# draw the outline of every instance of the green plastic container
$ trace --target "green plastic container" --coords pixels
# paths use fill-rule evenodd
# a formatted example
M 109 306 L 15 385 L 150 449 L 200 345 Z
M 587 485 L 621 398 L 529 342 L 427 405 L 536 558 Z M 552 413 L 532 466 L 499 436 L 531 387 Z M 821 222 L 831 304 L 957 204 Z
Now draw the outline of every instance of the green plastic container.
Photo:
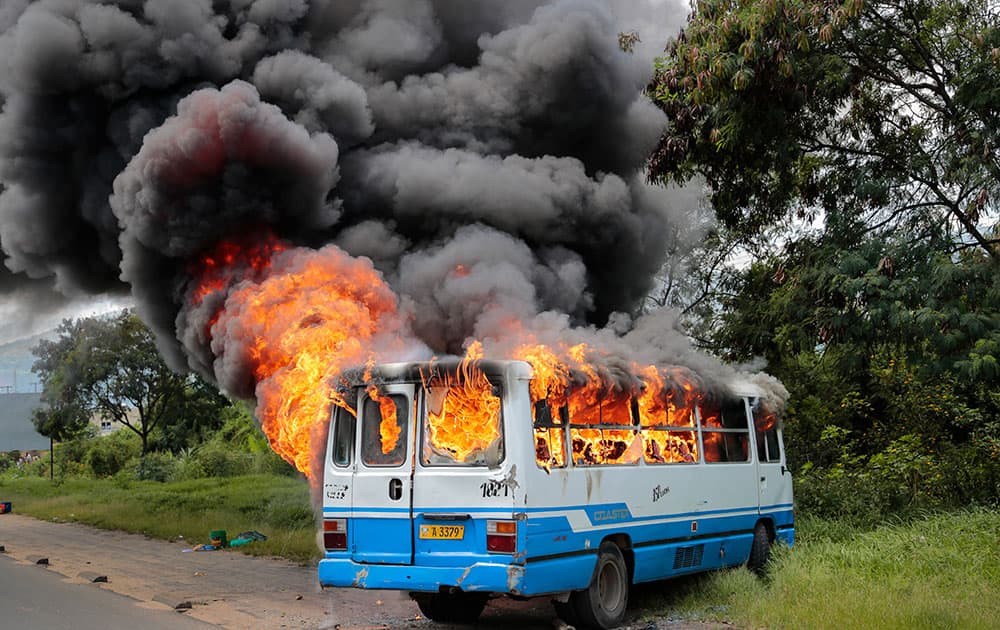
M 213 530 L 209 532 L 210 544 L 221 547 L 228 547 L 227 532 L 226 530 Z

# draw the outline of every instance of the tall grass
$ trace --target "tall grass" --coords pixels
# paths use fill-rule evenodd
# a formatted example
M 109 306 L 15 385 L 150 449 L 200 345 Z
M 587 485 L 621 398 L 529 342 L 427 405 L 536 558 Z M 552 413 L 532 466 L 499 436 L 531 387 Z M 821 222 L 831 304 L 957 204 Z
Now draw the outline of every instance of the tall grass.
M 244 552 L 259 555 L 278 555 L 299 562 L 314 562 L 319 556 L 315 535 L 316 529 L 315 516 L 310 504 L 308 484 L 303 480 L 277 475 L 255 475 L 239 477 L 197 479 L 176 482 L 70 479 L 55 484 L 41 478 L 0 479 L 0 498 L 12 501 L 17 512 L 43 519 L 84 523 L 98 527 L 146 534 L 150 537 L 177 541 L 189 546 L 209 542 L 208 535 L 211 530 L 225 529 L 231 538 L 242 531 L 256 530 L 268 535 L 268 540 L 241 547 Z
M 644 593 L 648 613 L 727 621 L 742 627 L 801 628 L 1000 628 L 1000 512 L 978 510 L 928 516 L 914 521 L 882 526 L 869 532 L 852 532 L 835 522 L 804 519 L 799 524 L 799 541 L 794 549 L 776 549 L 767 578 L 760 580 L 745 570 L 732 570 L 661 584 L 660 594 Z M 671 590 L 664 596 L 664 586 Z

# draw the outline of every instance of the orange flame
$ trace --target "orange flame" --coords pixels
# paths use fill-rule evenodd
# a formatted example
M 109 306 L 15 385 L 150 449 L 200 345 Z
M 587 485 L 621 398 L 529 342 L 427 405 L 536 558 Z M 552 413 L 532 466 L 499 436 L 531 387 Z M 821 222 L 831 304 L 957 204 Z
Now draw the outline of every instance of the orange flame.
M 391 397 L 380 395 L 377 387 L 373 384 L 369 384 L 366 390 L 370 398 L 379 404 L 382 419 L 379 426 L 381 449 L 383 454 L 390 454 L 395 449 L 401 434 L 401 428 L 398 423 L 396 405 Z
M 399 328 L 396 297 L 367 259 L 353 259 L 332 245 L 319 250 L 289 249 L 283 243 L 268 248 L 269 255 L 248 266 L 256 272 L 236 283 L 211 324 L 212 347 L 217 356 L 239 355 L 251 365 L 256 385 L 257 415 L 273 449 L 299 470 L 309 475 L 310 435 L 317 424 L 327 421 L 331 402 L 350 410 L 350 405 L 329 385 L 333 378 L 348 367 L 365 363 L 373 356 L 376 336 L 383 332 L 390 339 Z M 204 272 L 190 293 L 193 302 L 214 291 L 225 274 L 219 269 L 233 260 L 256 260 L 252 251 L 242 250 L 239 242 L 221 244 L 217 250 L 225 255 L 204 258 Z
M 231 283 L 242 278 L 237 275 L 243 270 L 250 269 L 250 276 L 257 277 L 268 267 L 273 256 L 288 249 L 288 245 L 280 240 L 268 231 L 251 237 L 247 236 L 227 241 L 220 241 L 213 250 L 203 255 L 199 260 L 193 271 L 199 280 L 191 293 L 191 300 L 194 305 L 199 305 L 211 294 L 226 289 Z
M 526 343 L 515 350 L 514 356 L 531 364 L 534 375 L 529 389 L 535 410 L 539 401 L 546 401 L 550 410 L 565 409 L 570 417 L 573 461 L 579 464 L 609 464 L 634 463 L 644 456 L 647 462 L 691 462 L 697 460 L 697 438 L 694 430 L 694 409 L 698 400 L 691 376 L 682 369 L 632 364 L 628 371 L 636 378 L 629 387 L 596 369 L 598 351 L 583 344 L 554 347 L 536 343 Z M 565 465 L 559 456 L 563 451 L 563 430 L 558 428 L 535 428 L 536 460 L 543 468 Z M 647 427 L 679 428 L 690 427 L 691 431 L 651 430 Z M 551 412 L 552 424 L 561 424 L 559 413 Z M 631 426 L 640 425 L 642 431 L 608 428 Z

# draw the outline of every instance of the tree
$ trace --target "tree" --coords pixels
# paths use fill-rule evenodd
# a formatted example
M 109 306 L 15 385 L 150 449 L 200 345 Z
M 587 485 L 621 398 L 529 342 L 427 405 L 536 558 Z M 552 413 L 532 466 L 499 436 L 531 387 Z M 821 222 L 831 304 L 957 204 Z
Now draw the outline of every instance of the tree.
M 714 209 L 726 230 L 752 254 L 719 274 L 712 255 L 703 259 L 718 280 L 704 299 L 719 306 L 702 315 L 704 344 L 735 361 L 761 357 L 791 391 L 785 433 L 793 466 L 815 465 L 833 470 L 847 461 L 859 472 L 853 492 L 883 487 L 871 475 L 906 474 L 905 494 L 936 493 L 939 500 L 993 500 L 1000 484 L 1000 287 L 998 235 L 1000 76 L 1000 22 L 995 4 L 984 0 L 899 0 L 887 2 L 807 0 L 695 1 L 688 25 L 658 64 L 650 92 L 670 118 L 650 166 L 651 179 L 678 182 L 704 177 Z M 940 480 L 908 460 L 952 473 Z
M 848 233 L 904 228 L 916 238 L 945 227 L 953 249 L 977 247 L 994 259 L 998 257 L 996 229 L 1000 188 L 1000 24 L 995 5 L 987 0 L 901 0 L 887 1 L 767 0 L 756 2 L 697 0 L 689 24 L 659 63 L 650 91 L 671 119 L 649 167 L 651 178 L 685 180 L 697 172 L 705 177 L 712 190 L 712 203 L 726 225 L 751 234 L 792 214 L 810 221 L 819 218 Z
M 192 448 L 206 441 L 215 433 L 222 429 L 226 420 L 226 412 L 233 404 L 219 392 L 218 388 L 197 375 L 192 375 L 186 384 L 180 400 L 167 409 L 166 415 L 161 422 L 151 444 L 153 448 L 177 453 L 186 448 Z
M 43 383 L 43 399 L 59 402 L 55 408 L 76 412 L 86 420 L 94 415 L 119 423 L 141 437 L 143 457 L 149 449 L 151 434 L 167 422 L 180 423 L 182 419 L 212 417 L 228 402 L 193 376 L 177 374 L 170 370 L 157 352 L 152 334 L 133 312 L 123 311 L 112 315 L 62 322 L 55 341 L 42 341 L 32 350 L 37 358 L 33 368 Z
M 89 412 L 81 403 L 81 392 L 80 379 L 69 359 L 74 351 L 76 339 L 87 335 L 92 322 L 85 320 L 64 320 L 57 330 L 59 337 L 55 340 L 42 340 L 32 351 L 36 358 L 32 371 L 39 375 L 44 385 L 40 401 L 45 405 L 34 412 L 33 421 L 38 432 L 51 439 L 60 441 L 73 437 L 89 424 Z

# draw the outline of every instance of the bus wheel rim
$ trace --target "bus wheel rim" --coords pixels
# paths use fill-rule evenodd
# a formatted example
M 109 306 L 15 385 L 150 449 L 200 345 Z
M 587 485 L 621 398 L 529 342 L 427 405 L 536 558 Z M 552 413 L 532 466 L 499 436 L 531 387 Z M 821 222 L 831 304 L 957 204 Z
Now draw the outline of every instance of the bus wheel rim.
M 598 594 L 601 607 L 610 612 L 617 610 L 621 606 L 622 592 L 621 577 L 617 566 L 611 562 L 606 562 L 602 568 L 598 580 Z

